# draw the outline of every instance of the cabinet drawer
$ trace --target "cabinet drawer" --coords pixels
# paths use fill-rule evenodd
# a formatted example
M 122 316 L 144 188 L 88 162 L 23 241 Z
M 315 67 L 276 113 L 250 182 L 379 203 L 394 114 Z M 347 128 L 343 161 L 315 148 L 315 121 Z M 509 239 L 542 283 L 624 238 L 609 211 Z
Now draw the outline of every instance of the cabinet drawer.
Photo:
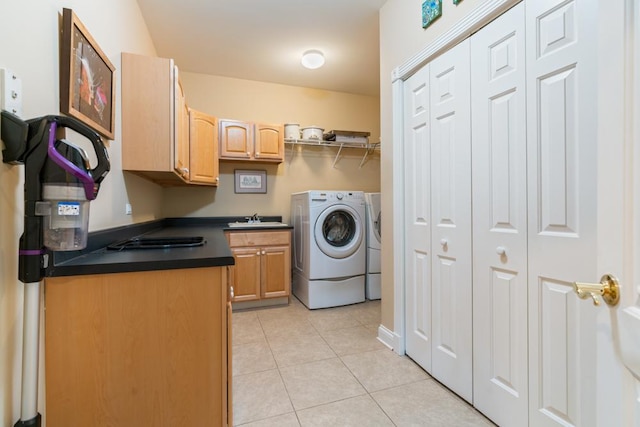
M 290 231 L 272 231 L 268 232 L 227 232 L 227 236 L 230 247 L 255 246 L 282 245 L 286 245 L 290 244 Z

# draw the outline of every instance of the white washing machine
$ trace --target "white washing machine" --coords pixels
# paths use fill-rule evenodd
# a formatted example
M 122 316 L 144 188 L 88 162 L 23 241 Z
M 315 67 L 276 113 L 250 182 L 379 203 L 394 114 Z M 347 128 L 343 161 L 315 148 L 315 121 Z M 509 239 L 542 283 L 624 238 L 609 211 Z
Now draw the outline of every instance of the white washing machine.
M 311 309 L 339 306 L 365 301 L 366 247 L 365 203 L 364 193 L 360 191 L 320 191 L 314 190 L 291 194 L 291 221 L 294 228 L 293 251 L 293 273 L 292 290 L 295 296 Z
M 380 193 L 365 193 L 367 228 L 367 236 L 366 240 L 367 246 L 367 263 L 365 291 L 366 298 L 370 300 L 381 299 L 381 197 Z

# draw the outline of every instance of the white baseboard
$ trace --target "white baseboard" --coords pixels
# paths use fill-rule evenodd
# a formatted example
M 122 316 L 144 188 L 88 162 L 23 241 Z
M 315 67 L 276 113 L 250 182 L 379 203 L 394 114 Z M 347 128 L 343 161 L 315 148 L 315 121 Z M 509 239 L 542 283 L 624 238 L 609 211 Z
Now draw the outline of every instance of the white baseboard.
M 394 349 L 395 337 L 394 333 L 381 324 L 378 329 L 378 340 L 382 342 L 385 345 L 392 350 Z

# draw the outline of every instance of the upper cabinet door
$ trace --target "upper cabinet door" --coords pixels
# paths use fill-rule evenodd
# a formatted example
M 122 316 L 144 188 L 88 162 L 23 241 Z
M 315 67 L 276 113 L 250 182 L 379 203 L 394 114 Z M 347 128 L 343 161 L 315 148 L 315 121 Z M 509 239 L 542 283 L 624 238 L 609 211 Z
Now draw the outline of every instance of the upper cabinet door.
M 218 138 L 216 118 L 196 110 L 189 109 L 190 161 L 190 179 L 191 183 L 202 184 L 209 184 L 218 185 L 219 177 L 218 150 Z
M 189 113 L 183 88 L 179 78 L 178 69 L 176 66 L 174 75 L 175 81 L 174 89 L 175 103 L 175 148 L 174 167 L 178 175 L 186 182 L 190 182 L 189 157 Z
M 122 79 L 122 168 L 126 171 L 157 173 L 170 173 L 177 180 L 173 172 L 174 164 L 175 114 L 175 96 L 176 90 L 174 86 L 176 81 L 174 61 L 170 59 L 151 57 L 122 52 Z
M 255 124 L 233 120 L 219 119 L 219 158 L 222 160 L 246 160 L 262 162 L 270 162 L 279 163 L 284 160 L 284 125 Z
M 284 157 L 284 126 L 280 125 L 256 124 L 255 149 L 254 156 L 256 160 L 268 160 L 283 161 Z
M 230 120 L 219 120 L 220 134 L 220 150 L 219 154 L 221 159 L 251 159 L 253 156 L 253 124 Z

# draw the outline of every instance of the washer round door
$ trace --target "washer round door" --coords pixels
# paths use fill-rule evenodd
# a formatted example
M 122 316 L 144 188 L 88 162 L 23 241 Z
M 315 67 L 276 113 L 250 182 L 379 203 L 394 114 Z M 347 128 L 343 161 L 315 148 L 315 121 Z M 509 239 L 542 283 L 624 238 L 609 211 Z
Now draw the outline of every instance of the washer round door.
M 346 205 L 333 205 L 322 212 L 318 217 L 315 224 L 315 237 L 316 243 L 322 252 L 328 256 L 339 259 L 348 257 L 355 253 L 361 245 L 363 237 L 362 222 L 360 217 L 354 209 Z

